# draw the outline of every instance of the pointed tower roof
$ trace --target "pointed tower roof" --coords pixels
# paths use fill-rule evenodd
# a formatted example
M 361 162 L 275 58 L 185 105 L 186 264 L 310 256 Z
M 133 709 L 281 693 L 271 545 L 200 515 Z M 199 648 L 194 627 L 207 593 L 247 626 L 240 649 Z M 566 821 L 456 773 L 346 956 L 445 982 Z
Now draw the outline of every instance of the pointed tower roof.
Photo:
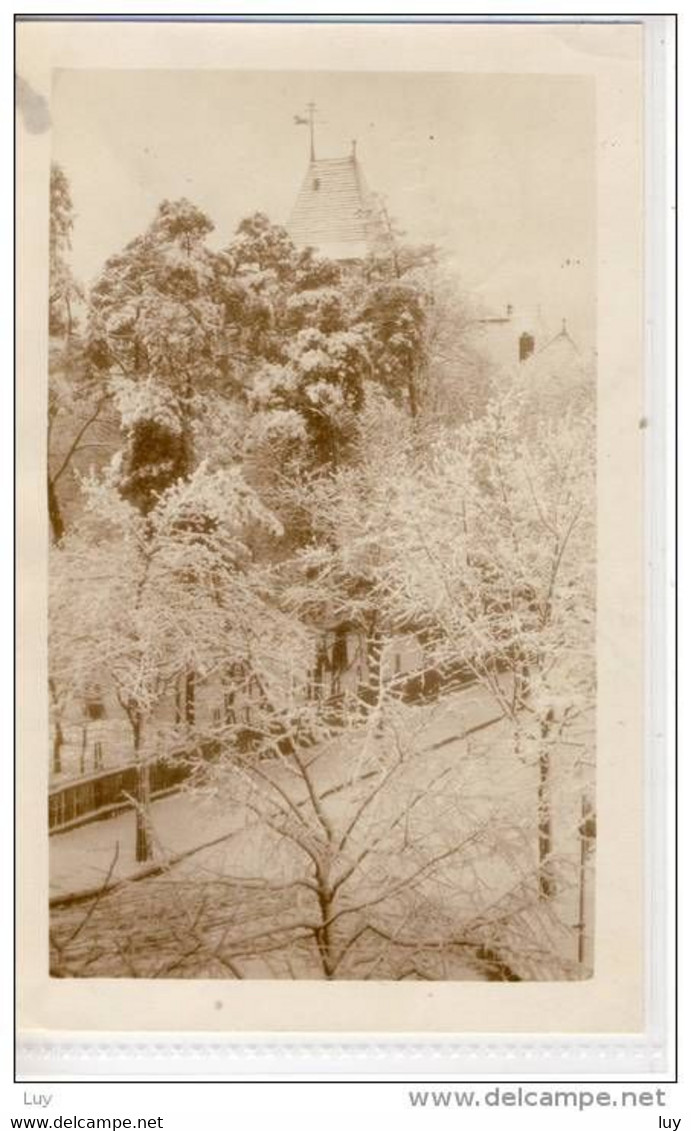
M 388 241 L 387 234 L 367 185 L 354 146 L 350 157 L 311 160 L 287 225 L 288 232 L 297 247 L 313 247 L 320 255 L 337 260 L 358 260 L 379 249 L 386 248 Z

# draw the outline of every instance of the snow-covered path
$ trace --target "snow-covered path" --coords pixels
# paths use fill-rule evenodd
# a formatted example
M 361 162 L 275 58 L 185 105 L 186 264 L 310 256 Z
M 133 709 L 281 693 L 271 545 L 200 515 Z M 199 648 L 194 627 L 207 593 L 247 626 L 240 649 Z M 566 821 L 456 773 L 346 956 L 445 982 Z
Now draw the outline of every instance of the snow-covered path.
M 64 833 L 57 834 L 50 839 L 50 898 L 97 887 L 103 884 L 112 866 L 111 882 L 136 875 L 139 870 L 134 854 L 135 840 L 135 814 L 129 810 Z M 178 793 L 154 802 L 151 815 L 156 845 L 156 858 L 163 859 L 194 849 L 232 831 L 231 816 L 219 805 L 214 812 L 208 802 L 201 803 L 188 793 Z
M 100 887 L 110 872 L 110 882 L 133 877 L 140 869 L 135 860 L 135 815 L 129 810 L 50 837 L 50 897 L 54 898 Z M 230 811 L 221 802 L 215 803 L 184 791 L 153 802 L 151 813 L 157 858 L 163 860 L 205 845 L 237 830 L 239 823 L 237 809 Z M 488 723 L 497 716 L 496 706 L 486 692 L 477 687 L 469 687 L 448 699 L 434 712 L 424 733 L 426 746 L 462 744 L 464 733 Z

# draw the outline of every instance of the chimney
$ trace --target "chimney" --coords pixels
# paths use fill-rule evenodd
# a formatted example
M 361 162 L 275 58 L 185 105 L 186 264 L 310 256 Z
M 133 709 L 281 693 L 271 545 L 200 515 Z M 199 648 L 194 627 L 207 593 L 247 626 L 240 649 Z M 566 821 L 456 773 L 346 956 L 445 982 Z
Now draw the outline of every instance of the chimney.
M 356 161 L 357 140 L 352 138 L 351 143 L 351 159 L 353 162 Z
M 523 362 L 533 354 L 535 346 L 535 340 L 533 335 L 524 331 L 520 336 L 518 345 L 519 349 L 519 362 Z

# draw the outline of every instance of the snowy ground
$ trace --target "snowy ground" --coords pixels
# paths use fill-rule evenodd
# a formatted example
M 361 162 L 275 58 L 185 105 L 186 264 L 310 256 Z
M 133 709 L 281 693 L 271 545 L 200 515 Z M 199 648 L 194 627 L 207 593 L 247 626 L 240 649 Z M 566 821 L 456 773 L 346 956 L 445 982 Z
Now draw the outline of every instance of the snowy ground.
M 546 908 L 523 916 L 524 878 L 536 859 L 535 792 L 538 773 L 533 759 L 517 757 L 504 722 L 483 726 L 497 716 L 493 703 L 479 688 L 469 688 L 433 707 L 402 709 L 405 728 L 426 757 L 419 784 L 424 792 L 427 780 L 448 769 L 455 785 L 442 816 L 452 830 L 456 819 L 473 827 L 492 826 L 492 837 L 480 837 L 472 854 L 459 863 L 455 857 L 439 874 L 425 897 L 445 913 L 484 923 L 493 946 L 497 939 L 514 957 L 514 968 L 521 977 L 565 977 L 564 969 L 575 965 L 578 910 L 578 865 L 580 846 L 577 830 L 580 796 L 565 756 L 554 760 L 555 856 L 560 878 L 559 897 Z M 230 792 L 212 791 L 205 797 L 186 791 L 153 803 L 152 814 L 157 859 L 165 865 L 162 873 L 125 884 L 104 899 L 80 939 L 81 954 L 91 973 L 111 973 L 113 958 L 90 936 L 108 912 L 108 931 L 128 940 L 127 953 L 120 942 L 119 973 L 141 975 L 143 945 L 157 956 L 157 976 L 179 976 L 177 953 L 161 927 L 175 899 L 180 903 L 179 915 L 188 924 L 191 914 L 209 917 L 209 909 L 196 894 L 203 889 L 213 892 L 213 923 L 230 922 L 258 873 L 273 893 L 284 886 L 279 909 L 270 894 L 265 915 L 286 914 L 285 889 L 291 866 L 274 844 L 247 822 L 247 810 Z M 134 814 L 126 813 L 50 837 L 51 897 L 100 886 L 110 872 L 110 882 L 136 877 L 139 869 L 134 859 Z M 353 750 L 336 744 L 329 751 L 315 754 L 314 779 L 320 791 L 331 791 L 358 772 Z M 54 908 L 53 925 L 60 930 L 77 930 L 84 917 L 84 906 Z M 334 821 L 348 821 L 348 807 L 357 804 L 357 788 L 334 793 L 329 812 Z M 476 962 L 470 960 L 453 970 L 453 978 L 482 978 Z M 309 976 L 302 972 L 298 970 L 279 967 L 268 977 Z M 268 976 L 266 968 L 253 970 L 250 962 L 243 976 Z M 556 956 L 553 970 L 545 961 L 546 948 Z M 145 962 L 145 976 L 154 976 L 150 959 Z M 218 970 L 203 969 L 204 976 L 223 976 Z M 430 829 L 429 838 L 444 834 L 442 829 Z M 510 911 L 511 931 L 504 925 Z M 136 945 L 129 937 L 139 931 Z
M 137 875 L 140 869 L 135 860 L 135 816 L 133 810 L 84 825 L 71 831 L 54 835 L 50 840 L 50 898 L 97 887 L 103 884 L 110 871 L 112 882 Z M 232 831 L 233 817 L 221 803 L 214 808 L 208 802 L 185 793 L 179 793 L 155 801 L 152 806 L 152 821 L 155 837 L 155 854 L 157 859 L 164 859 L 198 847 Z

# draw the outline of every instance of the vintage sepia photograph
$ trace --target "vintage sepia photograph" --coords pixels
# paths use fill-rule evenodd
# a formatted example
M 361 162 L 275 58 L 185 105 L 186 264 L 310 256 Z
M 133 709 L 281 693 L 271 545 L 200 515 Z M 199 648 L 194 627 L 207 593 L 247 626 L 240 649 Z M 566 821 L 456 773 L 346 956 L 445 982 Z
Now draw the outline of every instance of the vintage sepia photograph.
M 48 776 L 50 972 L 54 978 L 530 982 L 576 981 L 593 977 L 597 860 L 596 496 L 596 145 L 594 84 L 587 75 L 74 69 L 53 73 L 50 187 L 47 503 L 49 530 Z

